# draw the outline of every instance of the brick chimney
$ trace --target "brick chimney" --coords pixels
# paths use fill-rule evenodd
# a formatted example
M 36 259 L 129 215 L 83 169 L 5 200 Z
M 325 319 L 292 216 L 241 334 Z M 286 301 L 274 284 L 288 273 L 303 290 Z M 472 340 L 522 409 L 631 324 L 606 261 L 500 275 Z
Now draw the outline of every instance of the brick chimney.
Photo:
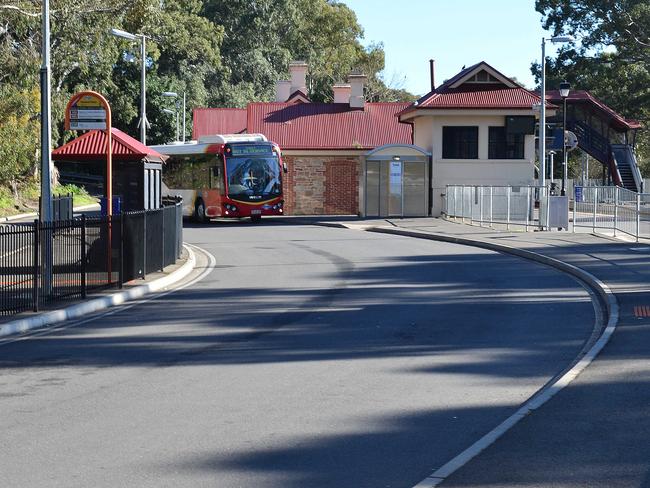
M 278 80 L 276 86 L 276 102 L 286 102 L 291 94 L 290 87 L 291 89 L 291 82 L 287 80 Z
M 351 84 L 334 84 L 333 87 L 334 103 L 341 103 L 348 104 L 350 103 L 351 89 Z
M 364 91 L 364 85 L 367 79 L 366 76 L 358 72 L 354 72 L 349 75 L 348 80 L 351 87 L 350 104 L 350 108 L 364 108 L 365 104 Z
M 288 97 L 296 91 L 299 90 L 306 96 L 308 95 L 307 91 L 306 82 L 306 74 L 308 67 L 307 63 L 304 61 L 292 61 L 289 65 L 289 69 L 291 78 L 290 87 L 290 92 Z

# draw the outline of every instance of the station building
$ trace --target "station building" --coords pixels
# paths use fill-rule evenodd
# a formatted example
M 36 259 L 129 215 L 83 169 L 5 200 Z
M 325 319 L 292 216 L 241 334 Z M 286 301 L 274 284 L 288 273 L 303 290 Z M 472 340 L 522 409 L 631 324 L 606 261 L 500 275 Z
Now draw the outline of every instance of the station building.
M 435 88 L 433 62 L 431 62 L 431 91 L 413 103 L 367 103 L 363 95 L 366 76 L 351 73 L 347 83 L 332 86 L 334 103 L 311 103 L 306 86 L 307 63 L 302 62 L 290 63 L 291 80 L 280 80 L 276 87 L 276 102 L 252 102 L 244 109 L 220 108 L 199 108 L 194 111 L 193 139 L 221 133 L 260 133 L 281 146 L 288 171 L 285 181 L 285 209 L 289 215 L 347 214 L 368 217 L 386 217 L 440 215 L 446 184 L 522 186 L 534 184 L 536 151 L 535 136 L 535 120 L 541 100 L 538 94 L 527 89 L 483 61 L 462 70 Z M 557 112 L 557 100 L 553 98 L 547 102 L 547 114 L 551 119 Z

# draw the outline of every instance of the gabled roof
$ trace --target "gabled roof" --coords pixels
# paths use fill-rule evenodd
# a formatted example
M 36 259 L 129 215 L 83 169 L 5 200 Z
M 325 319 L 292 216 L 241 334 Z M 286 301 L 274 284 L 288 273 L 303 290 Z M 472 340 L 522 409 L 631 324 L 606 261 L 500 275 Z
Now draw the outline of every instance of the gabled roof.
M 193 112 L 193 124 L 192 139 L 197 140 L 201 135 L 216 134 L 233 134 L 244 133 L 246 129 L 247 113 L 246 109 L 230 108 L 221 108 L 217 109 L 205 108 L 195 108 Z
M 607 119 L 609 119 L 611 126 L 617 129 L 622 130 L 640 129 L 642 126 L 638 121 L 625 118 L 613 110 L 600 100 L 587 91 L 581 90 L 571 90 L 567 99 L 567 103 L 571 104 L 582 103 L 591 105 L 593 107 Z M 551 102 L 561 104 L 563 100 L 558 90 L 546 91 L 546 99 Z
M 542 101 L 539 96 L 501 73 L 485 62 L 481 61 L 463 70 L 415 102 L 400 114 L 401 115 L 424 109 L 532 109 L 533 104 L 538 104 Z M 476 82 L 471 78 L 484 71 L 489 81 L 483 82 Z
M 286 101 L 286 103 L 311 103 L 311 101 L 308 97 L 304 92 L 300 90 L 295 90 L 289 97 Z
M 106 133 L 102 130 L 92 130 L 56 149 L 52 153 L 52 160 L 57 161 L 87 161 L 104 160 L 106 152 Z M 115 161 L 138 162 L 144 159 L 154 162 L 162 162 L 168 158 L 116 128 L 111 128 L 112 138 L 112 159 Z
M 405 144 L 412 144 L 412 126 L 398 121 L 396 114 L 408 106 L 408 103 L 366 103 L 364 109 L 352 108 L 347 104 L 258 102 L 249 104 L 247 108 L 246 132 L 263 134 L 270 140 L 279 144 L 282 149 L 326 149 L 330 150 L 369 149 L 392 143 Z M 220 133 L 219 128 L 205 123 L 199 126 L 195 125 L 194 138 Z M 228 109 L 201 109 L 208 111 L 222 111 Z

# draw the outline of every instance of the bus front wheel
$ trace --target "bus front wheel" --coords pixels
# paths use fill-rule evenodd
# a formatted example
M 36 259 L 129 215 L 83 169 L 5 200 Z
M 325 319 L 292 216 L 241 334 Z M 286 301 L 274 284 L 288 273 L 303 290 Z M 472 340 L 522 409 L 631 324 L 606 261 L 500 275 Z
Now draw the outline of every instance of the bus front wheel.
M 196 222 L 201 223 L 205 223 L 207 219 L 206 220 L 205 206 L 204 202 L 202 200 L 198 200 L 196 203 L 195 208 L 195 214 L 194 214 Z

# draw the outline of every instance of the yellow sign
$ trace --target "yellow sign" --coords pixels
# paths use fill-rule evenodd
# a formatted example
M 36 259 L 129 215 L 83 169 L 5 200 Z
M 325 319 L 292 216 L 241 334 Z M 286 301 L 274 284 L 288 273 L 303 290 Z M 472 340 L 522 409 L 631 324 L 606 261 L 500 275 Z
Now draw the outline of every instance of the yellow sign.
M 75 105 L 78 107 L 102 107 L 102 103 L 101 100 L 91 95 L 85 95 L 77 101 Z

